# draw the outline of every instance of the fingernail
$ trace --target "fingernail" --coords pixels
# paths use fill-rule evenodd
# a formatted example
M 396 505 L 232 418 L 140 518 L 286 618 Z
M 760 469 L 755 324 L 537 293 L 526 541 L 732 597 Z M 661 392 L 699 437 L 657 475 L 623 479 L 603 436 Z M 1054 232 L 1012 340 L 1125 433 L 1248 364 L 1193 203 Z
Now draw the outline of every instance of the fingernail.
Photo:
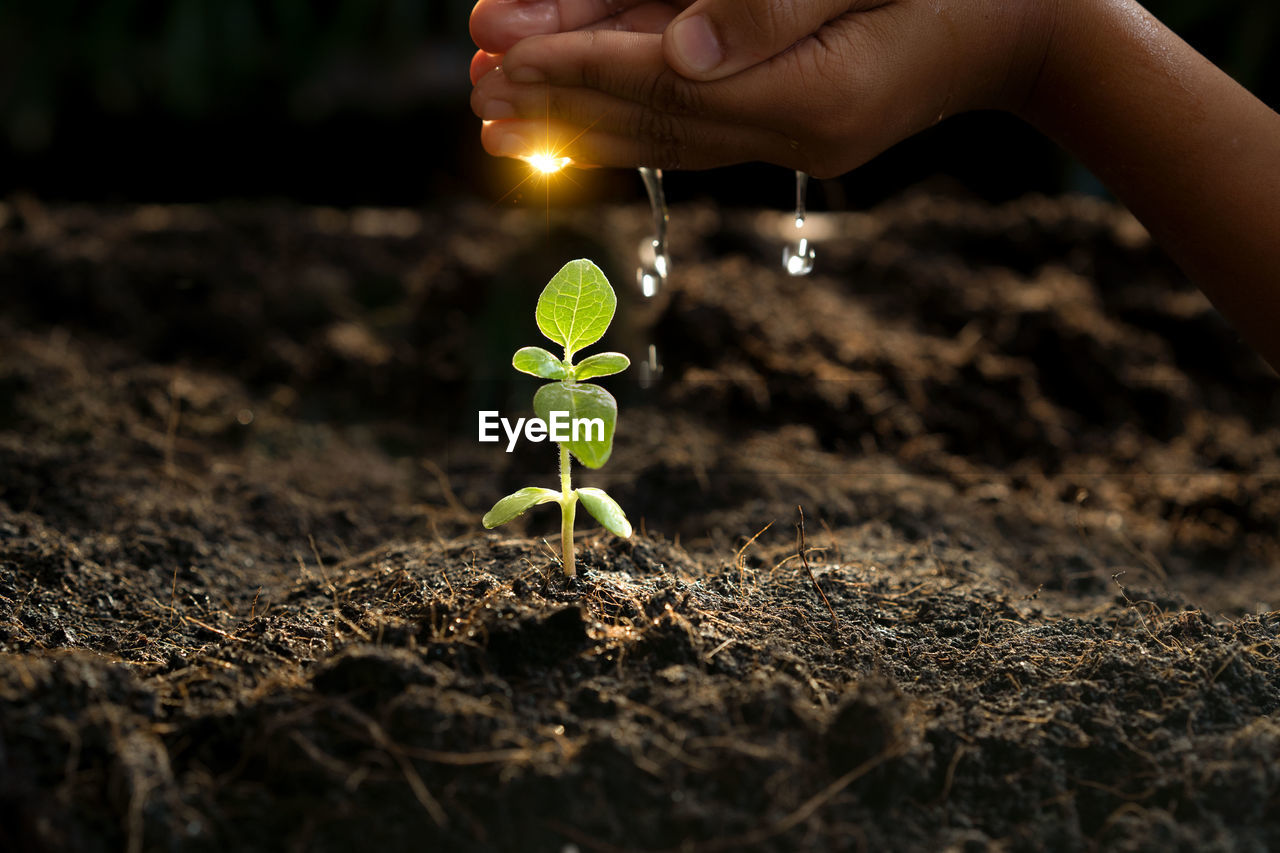
M 504 74 L 510 82 L 523 84 L 540 83 L 545 81 L 545 75 L 538 69 L 528 66 L 519 66 L 512 69 L 504 68 Z
M 527 141 L 516 132 L 505 132 L 500 135 L 495 144 L 495 155 L 505 157 L 518 157 L 527 153 L 530 147 Z
M 672 29 L 671 37 L 675 54 L 689 69 L 701 73 L 709 72 L 721 63 L 724 57 L 723 51 L 707 18 L 703 15 L 696 15 L 677 22 Z
M 483 105 L 481 112 L 481 118 L 487 121 L 503 120 L 516 118 L 516 112 L 514 107 L 511 103 L 501 100 L 490 100 Z

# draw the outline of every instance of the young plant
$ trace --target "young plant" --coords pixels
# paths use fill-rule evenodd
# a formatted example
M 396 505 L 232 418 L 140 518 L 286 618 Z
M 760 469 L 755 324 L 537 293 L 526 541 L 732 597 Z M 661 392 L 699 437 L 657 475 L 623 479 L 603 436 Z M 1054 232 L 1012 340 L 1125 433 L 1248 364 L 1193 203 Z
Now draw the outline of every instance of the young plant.
M 532 507 L 544 503 L 559 503 L 562 516 L 561 543 L 565 576 L 575 575 L 573 532 L 576 507 L 579 500 L 603 527 L 622 538 L 629 538 L 633 530 L 621 507 L 600 488 L 571 488 L 571 456 L 593 470 L 602 467 L 611 455 L 617 412 L 616 400 L 603 388 L 584 380 L 620 373 L 631 364 L 625 355 L 614 352 L 595 354 L 575 364 L 572 357 L 580 350 L 601 339 L 615 314 L 616 296 L 604 273 L 590 260 L 582 259 L 568 262 L 549 282 L 538 299 L 535 317 L 541 332 L 564 349 L 563 359 L 540 347 L 524 347 L 515 353 L 512 366 L 523 373 L 554 381 L 538 389 L 533 400 L 535 413 L 546 425 L 564 424 L 569 431 L 564 442 L 552 431 L 559 448 L 561 491 L 527 486 L 497 502 L 481 521 L 489 529 L 516 518 Z

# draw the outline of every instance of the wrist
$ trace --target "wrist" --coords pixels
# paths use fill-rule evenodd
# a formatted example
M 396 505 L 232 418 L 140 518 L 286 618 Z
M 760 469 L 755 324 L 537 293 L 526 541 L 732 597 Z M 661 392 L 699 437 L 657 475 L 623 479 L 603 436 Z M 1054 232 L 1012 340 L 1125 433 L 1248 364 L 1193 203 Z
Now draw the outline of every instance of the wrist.
M 1010 111 L 1070 149 L 1083 128 L 1108 112 L 1114 120 L 1117 112 L 1135 107 L 1161 95 L 1181 70 L 1172 41 L 1178 40 L 1135 0 L 1073 0 L 1049 4 L 1053 8 L 1041 23 L 1043 50 L 1022 102 Z
M 1062 90 L 1061 80 L 1080 60 L 1078 55 L 1073 55 L 1074 29 L 1094 14 L 1097 3 L 1092 0 L 1071 0 L 1067 4 L 1057 0 L 1031 1 L 1026 4 L 1015 40 L 1016 73 L 1011 74 L 1002 106 L 1007 111 L 1042 130 L 1040 118 L 1053 110 Z
M 959 92 L 950 112 L 973 110 L 1001 110 L 1023 118 L 1041 96 L 1041 81 L 1046 69 L 1063 51 L 1059 45 L 1061 31 L 1079 6 L 1091 4 L 1095 0 L 1006 0 L 996 3 L 985 0 L 959 0 L 952 3 L 956 16 L 944 12 L 941 16 L 951 41 L 953 66 L 947 72 L 950 80 L 964 80 L 967 87 Z M 963 21 L 958 32 L 954 22 Z

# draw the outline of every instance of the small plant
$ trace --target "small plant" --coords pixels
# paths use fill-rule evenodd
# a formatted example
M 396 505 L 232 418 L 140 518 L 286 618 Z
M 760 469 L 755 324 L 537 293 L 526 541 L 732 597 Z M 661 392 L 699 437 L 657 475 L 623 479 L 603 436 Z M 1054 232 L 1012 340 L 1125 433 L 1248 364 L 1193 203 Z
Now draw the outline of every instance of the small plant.
M 627 356 L 614 352 L 593 355 L 574 365 L 573 357 L 579 350 L 598 341 L 609 327 L 616 309 L 616 296 L 604 273 L 590 260 L 582 259 L 567 263 L 547 284 L 538 300 L 535 317 L 541 332 L 564 349 L 563 359 L 540 347 L 524 347 L 515 353 L 512 364 L 518 371 L 553 381 L 537 390 L 533 402 L 536 416 L 551 427 L 550 436 L 559 446 L 561 491 L 527 486 L 497 502 L 481 521 L 489 529 L 514 519 L 536 504 L 559 503 L 562 516 L 561 544 L 565 576 L 575 575 L 573 532 L 576 507 L 579 500 L 603 527 L 622 538 L 630 538 L 633 529 L 620 506 L 600 488 L 571 488 L 571 456 L 593 470 L 602 467 L 611 455 L 617 412 L 616 400 L 603 388 L 583 380 L 620 373 L 631 364 Z

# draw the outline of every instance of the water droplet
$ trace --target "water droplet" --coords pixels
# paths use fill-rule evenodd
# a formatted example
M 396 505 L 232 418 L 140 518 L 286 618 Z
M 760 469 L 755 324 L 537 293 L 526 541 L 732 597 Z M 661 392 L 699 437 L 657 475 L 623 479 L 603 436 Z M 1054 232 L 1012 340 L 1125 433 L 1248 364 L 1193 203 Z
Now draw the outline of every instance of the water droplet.
M 655 344 L 649 344 L 647 358 L 640 365 L 640 387 L 647 389 L 657 382 L 663 371 L 663 366 L 659 361 Z
M 806 218 L 806 200 L 809 175 L 800 171 L 796 171 L 796 192 L 795 225 L 797 232 L 797 240 L 785 246 L 783 252 L 783 265 L 788 274 L 795 276 L 804 276 L 812 273 L 817 253 L 806 237 L 802 236 Z
M 642 166 L 639 170 L 649 196 L 654 223 L 654 236 L 641 242 L 639 256 L 640 265 L 637 270 L 637 281 L 644 296 L 650 298 L 656 295 L 665 283 L 669 273 L 670 261 L 667 245 L 667 233 L 669 218 L 663 185 L 662 171 Z
M 806 238 L 800 238 L 794 246 L 789 245 L 784 248 L 783 255 L 783 262 L 785 270 L 792 276 L 805 276 L 813 271 L 816 256 L 816 252 Z

